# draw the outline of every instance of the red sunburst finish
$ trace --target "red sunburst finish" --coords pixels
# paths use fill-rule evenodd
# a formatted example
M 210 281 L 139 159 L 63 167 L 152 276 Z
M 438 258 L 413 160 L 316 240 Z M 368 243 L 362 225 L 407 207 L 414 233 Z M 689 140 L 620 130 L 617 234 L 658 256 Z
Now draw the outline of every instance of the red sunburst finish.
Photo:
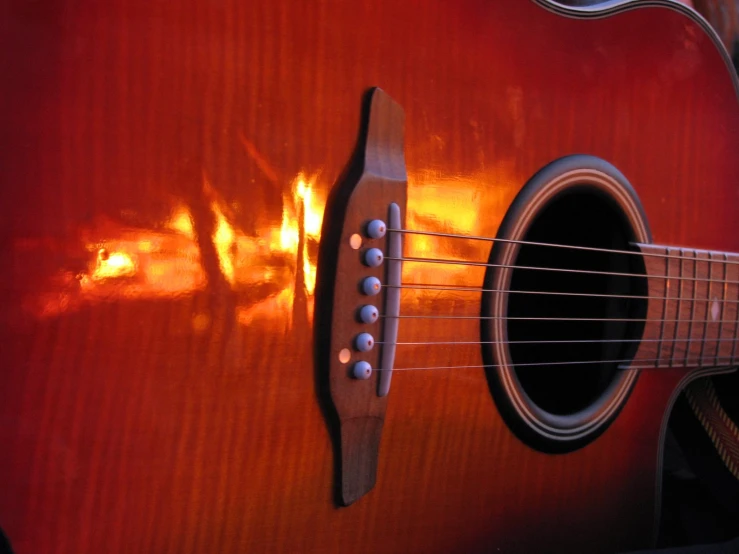
M 482 370 L 397 373 L 390 393 L 375 489 L 348 509 L 333 504 L 333 448 L 315 391 L 312 325 L 317 249 L 326 196 L 354 151 L 362 93 L 379 85 L 405 109 L 409 226 L 493 236 L 516 191 L 543 165 L 566 154 L 587 153 L 608 160 L 624 173 L 641 196 L 656 242 L 739 252 L 739 115 L 736 91 L 724 57 L 701 25 L 684 12 L 662 6 L 637 8 L 596 19 L 565 17 L 529 0 L 470 0 L 429 4 L 418 0 L 296 1 L 9 1 L 0 10 L 0 153 L 0 236 L 2 247 L 0 334 L 0 522 L 18 553 L 365 552 L 613 551 L 648 546 L 653 533 L 662 413 L 684 370 L 644 372 L 620 417 L 597 441 L 573 454 L 554 456 L 535 452 L 513 436 L 497 412 Z M 479 347 L 399 351 L 397 366 L 480 364 Z M 404 278 L 424 282 L 480 283 L 483 271 L 405 266 Z M 402 297 L 409 310 L 474 310 L 474 297 L 448 299 L 421 294 Z M 407 241 L 408 253 L 487 257 L 487 251 L 420 238 Z M 478 338 L 477 322 L 428 325 L 422 320 L 401 332 Z

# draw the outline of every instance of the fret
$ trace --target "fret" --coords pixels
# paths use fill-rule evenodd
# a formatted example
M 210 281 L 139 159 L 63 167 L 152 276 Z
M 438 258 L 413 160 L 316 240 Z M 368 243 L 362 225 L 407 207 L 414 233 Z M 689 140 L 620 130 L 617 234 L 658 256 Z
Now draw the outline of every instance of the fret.
M 729 325 L 725 332 L 730 341 L 730 360 L 732 364 L 736 361 L 737 340 L 739 337 L 739 321 L 736 320 L 739 313 L 739 304 L 730 301 L 739 299 L 739 284 L 735 283 L 739 280 L 739 265 L 732 264 L 727 266 L 728 280 L 734 283 L 729 283 L 727 289 L 727 297 L 729 301 L 724 307 L 722 320 L 723 319 L 734 324 Z M 732 257 L 736 260 L 736 256 Z
M 691 314 L 691 322 L 690 341 L 685 366 L 700 367 L 703 363 L 707 325 L 709 298 L 709 283 L 707 277 L 710 271 L 710 253 L 695 251 L 695 263 L 693 305 L 693 310 Z
M 718 338 L 716 344 L 715 364 L 719 366 L 721 357 L 720 355 L 722 342 L 724 341 L 723 331 L 724 323 L 724 316 L 727 296 L 728 280 L 728 255 L 723 252 L 723 272 L 722 276 L 723 284 L 721 288 L 722 292 L 719 310 L 719 316 Z
M 673 363 L 672 353 L 674 348 L 674 336 L 678 325 L 675 320 L 679 319 L 678 307 L 679 303 L 681 279 L 674 279 L 679 276 L 682 263 L 678 250 L 668 248 L 664 251 L 669 257 L 665 257 L 664 299 L 662 309 L 662 320 L 657 357 L 657 367 L 671 367 Z
M 716 295 L 716 287 L 721 285 L 716 280 L 715 276 L 716 272 L 716 267 L 715 257 L 713 252 L 708 252 L 708 280 L 706 288 L 706 293 L 705 320 L 701 345 L 701 354 L 700 361 L 701 365 L 713 365 L 715 362 L 715 356 L 710 354 L 715 348 L 717 341 L 718 319 L 718 315 L 715 315 L 715 310 L 720 309 Z
M 680 283 L 679 293 L 678 308 L 675 317 L 677 320 L 675 327 L 675 338 L 674 349 L 672 357 L 672 365 L 679 367 L 684 365 L 684 361 L 688 350 L 689 342 L 685 339 L 690 336 L 690 324 L 691 320 L 690 316 L 693 294 L 692 296 L 693 282 L 691 278 L 695 272 L 695 263 L 691 250 L 680 249 L 681 261 L 681 266 L 680 271 L 683 278 Z
M 704 315 L 702 319 L 704 319 L 703 326 L 703 332 L 700 343 L 701 344 L 699 360 L 699 365 L 704 364 L 704 355 L 706 348 L 706 342 L 709 316 L 711 302 L 710 301 L 711 283 L 712 275 L 711 252 L 708 252 L 707 256 L 708 256 L 707 272 L 706 295 Z
M 664 273 L 667 277 L 663 281 L 663 297 L 661 325 L 659 336 L 659 342 L 657 350 L 656 365 L 658 368 L 661 364 L 663 344 L 663 340 L 665 335 L 665 330 L 667 315 L 667 309 L 668 303 L 667 298 L 669 295 L 670 281 L 669 276 L 670 258 L 668 257 L 670 253 L 669 248 L 665 248 L 666 257 L 664 259 Z
M 684 295 L 684 287 L 686 282 L 683 278 L 683 269 L 685 264 L 684 251 L 681 247 L 679 250 L 679 269 L 678 276 L 679 280 L 678 285 L 678 296 L 676 314 L 676 320 L 674 327 L 672 347 L 670 366 L 673 366 L 676 358 L 677 347 L 679 340 L 680 318 L 682 303 Z
M 695 299 L 696 303 L 695 317 L 693 329 L 693 341 L 696 347 L 692 352 L 696 352 L 695 359 L 691 364 L 697 367 L 703 366 L 703 357 L 705 349 L 705 340 L 707 327 L 708 307 L 708 296 L 710 288 L 709 278 L 710 268 L 710 253 L 706 252 L 704 253 L 697 253 L 698 261 L 696 266 L 697 270 L 696 279 Z
M 647 312 L 645 325 L 642 337 L 643 341 L 637 350 L 632 361 L 632 365 L 643 367 L 659 367 L 659 349 L 662 344 L 665 309 L 664 301 L 649 301 L 647 303 Z M 649 278 L 649 276 L 664 276 L 667 272 L 669 258 L 661 257 L 668 253 L 669 249 L 660 246 L 648 245 L 638 245 L 643 252 L 656 255 L 648 255 L 643 258 L 648 279 L 647 284 L 647 296 L 654 298 L 666 298 L 667 280 L 662 277 L 656 278 Z

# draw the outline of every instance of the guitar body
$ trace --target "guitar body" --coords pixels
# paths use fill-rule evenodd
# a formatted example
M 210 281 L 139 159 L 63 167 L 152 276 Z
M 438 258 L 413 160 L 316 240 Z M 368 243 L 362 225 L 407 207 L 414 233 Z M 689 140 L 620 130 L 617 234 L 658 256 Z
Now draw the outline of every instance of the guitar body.
M 103 2 L 52 0 L 38 4 L 11 0 L 3 9 L 0 45 L 2 260 L 0 330 L 0 523 L 17 553 L 360 552 L 618 551 L 649 546 L 655 536 L 666 415 L 679 388 L 696 374 L 684 369 L 643 370 L 620 413 L 601 435 L 581 448 L 557 454 L 533 448 L 514 434 L 497 407 L 483 369 L 395 372 L 384 418 L 375 487 L 347 508 L 337 503 L 337 457 L 315 353 L 315 280 L 325 278 L 317 261 L 324 204 L 356 150 L 362 98 L 370 87 L 379 86 L 405 111 L 406 221 L 434 231 L 495 236 L 512 200 L 537 170 L 566 155 L 587 154 L 608 161 L 625 174 L 639 196 L 655 242 L 738 252 L 739 104 L 727 58 L 697 15 L 657 0 L 595 12 L 524 0 L 447 2 L 430 5 L 417 1 Z M 396 367 L 482 365 L 479 344 L 397 350 Z M 479 298 L 423 292 L 402 299 L 427 313 L 479 313 Z M 475 320 L 417 320 L 410 334 L 479 342 L 480 326 Z M 482 272 L 417 267 L 427 281 L 482 285 Z M 434 253 L 436 238 L 407 239 L 407 248 Z M 473 250 L 487 260 L 490 244 Z M 415 278 L 409 263 L 402 278 Z M 442 257 L 469 253 L 445 250 Z

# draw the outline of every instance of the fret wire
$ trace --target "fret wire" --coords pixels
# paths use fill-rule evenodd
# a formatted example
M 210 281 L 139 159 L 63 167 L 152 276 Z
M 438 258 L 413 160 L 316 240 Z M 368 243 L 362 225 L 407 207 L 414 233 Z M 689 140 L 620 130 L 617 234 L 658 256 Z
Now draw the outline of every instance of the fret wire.
M 738 323 L 739 315 L 739 307 L 734 316 L 734 324 L 733 335 L 736 336 L 739 328 L 739 321 Z M 736 341 L 732 344 L 732 350 L 731 357 L 732 363 L 736 358 L 736 349 L 737 345 Z M 724 314 L 725 308 L 725 304 L 722 308 L 722 320 L 724 319 L 725 313 Z M 739 286 L 735 288 L 739 297 Z
M 516 269 L 521 270 L 566 273 L 631 277 L 661 279 L 672 279 L 693 281 L 696 280 L 704 282 L 708 279 L 697 277 L 678 277 L 666 275 L 654 275 L 634 273 L 588 270 L 569 268 L 539 267 L 535 266 L 525 266 L 505 264 L 494 264 L 461 260 L 433 258 L 409 257 L 405 256 L 401 257 L 394 257 L 386 256 L 384 260 L 412 263 L 424 263 L 446 265 L 454 265 L 478 267 L 485 267 L 505 269 Z M 669 264 L 669 259 L 675 259 L 675 256 L 664 256 Z M 739 281 L 732 281 L 731 284 L 739 284 Z
M 713 273 L 712 253 L 709 251 L 708 258 L 708 274 L 709 278 L 706 287 L 706 310 L 705 317 L 707 321 L 709 319 L 710 311 L 711 286 L 712 282 L 711 281 Z M 703 334 L 701 343 L 700 358 L 700 363 L 703 363 L 705 355 L 705 348 L 709 323 L 708 322 L 703 325 Z
M 678 294 L 677 305 L 676 318 L 680 317 L 681 306 L 683 294 L 683 289 L 684 281 L 680 280 L 678 287 Z M 674 340 L 672 344 L 671 356 L 670 357 L 672 364 L 675 360 L 675 353 L 679 328 L 679 324 L 675 323 L 673 335 Z M 680 258 L 678 261 L 679 267 L 678 274 L 679 278 L 682 278 L 683 272 L 684 253 L 682 248 L 679 249 L 680 254 Z
M 688 336 L 691 339 L 688 343 L 686 350 L 684 364 L 688 363 L 689 358 L 692 347 L 692 338 L 693 324 L 695 317 L 695 307 L 697 292 L 697 281 L 693 281 L 693 290 L 691 306 L 691 316 L 689 321 Z M 693 270 L 694 276 L 697 276 L 697 269 L 698 263 L 697 252 L 693 250 Z
M 722 293 L 721 315 L 720 316 L 718 331 L 718 339 L 717 339 L 715 360 L 717 361 L 719 358 L 721 343 L 723 340 L 723 334 L 724 304 L 722 303 L 726 300 L 728 285 L 728 266 L 726 263 L 728 260 L 728 254 L 723 253 L 724 260 L 723 269 L 723 275 L 724 281 Z
M 623 250 L 619 249 L 609 249 L 571 245 L 553 244 L 533 241 L 529 241 L 470 235 L 464 235 L 448 233 L 407 229 L 388 228 L 387 232 L 395 232 L 403 234 L 430 236 L 467 240 L 475 240 L 489 242 L 495 242 L 550 247 L 566 249 L 612 253 L 656 257 L 665 257 L 665 255 L 651 252 Z M 665 247 L 660 245 L 641 243 L 630 243 L 638 248 L 646 248 Z M 739 261 L 729 261 L 728 263 L 732 265 L 739 265 Z M 694 252 L 706 253 L 710 251 L 693 249 Z
M 665 273 L 666 277 L 664 289 L 665 298 L 663 302 L 663 314 L 660 333 L 660 339 L 657 351 L 657 359 L 661 361 L 662 356 L 663 340 L 665 331 L 669 298 L 670 282 L 669 277 L 670 269 L 670 258 L 665 256 Z M 665 248 L 665 254 L 669 254 L 669 248 Z

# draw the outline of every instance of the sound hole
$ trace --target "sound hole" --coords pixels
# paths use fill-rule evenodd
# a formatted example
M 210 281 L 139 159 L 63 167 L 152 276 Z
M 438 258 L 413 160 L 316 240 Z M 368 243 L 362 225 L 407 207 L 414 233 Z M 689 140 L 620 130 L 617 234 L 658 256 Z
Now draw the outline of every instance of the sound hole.
M 586 408 L 602 395 L 619 370 L 620 360 L 630 360 L 636 351 L 643 329 L 647 303 L 646 298 L 629 298 L 625 296 L 647 297 L 645 270 L 641 256 L 608 252 L 523 245 L 517 257 L 509 290 L 547 292 L 552 294 L 510 294 L 508 302 L 508 335 L 511 358 L 519 381 L 532 402 L 545 411 L 557 415 L 570 415 Z M 571 188 L 551 201 L 532 223 L 524 241 L 589 247 L 608 250 L 634 250 L 629 244 L 635 240 L 631 229 L 619 208 L 606 196 L 588 188 Z M 523 267 L 567 269 L 595 272 L 587 273 L 530 270 Z M 610 275 L 600 272 L 628 274 L 630 276 Z
M 0 554 L 13 554 L 10 543 L 9 539 L 5 535 L 1 527 L 0 530 Z

